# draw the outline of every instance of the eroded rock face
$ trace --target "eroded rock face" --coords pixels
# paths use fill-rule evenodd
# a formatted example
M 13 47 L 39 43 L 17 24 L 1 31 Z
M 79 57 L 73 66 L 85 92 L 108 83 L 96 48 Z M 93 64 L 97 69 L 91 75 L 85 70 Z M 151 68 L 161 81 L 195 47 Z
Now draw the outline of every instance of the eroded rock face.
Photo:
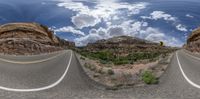
M 164 46 L 160 46 L 160 44 L 158 43 L 152 42 L 145 40 L 133 37 L 127 36 L 117 36 L 119 37 L 115 37 L 105 40 L 100 40 L 94 43 L 90 43 L 85 47 L 83 48 L 86 50 L 94 52 L 97 51 L 107 50 L 111 50 L 117 54 L 122 55 L 126 55 L 133 52 L 157 52 L 155 51 L 162 52 L 168 52 L 170 50 L 176 50 L 173 48 Z
M 60 39 L 54 35 L 53 31 L 51 31 L 45 26 L 40 24 L 34 23 L 8 23 L 10 24 L 1 25 L 0 28 L 0 53 L 9 54 L 23 55 L 26 54 L 35 54 L 46 53 L 61 50 L 65 49 L 63 48 L 73 47 L 74 45 L 73 43 L 65 41 L 61 39 Z
M 195 30 L 194 30 L 188 38 L 187 41 L 187 43 L 184 47 L 188 50 L 192 52 L 198 52 L 199 54 L 200 50 L 200 28 L 199 28 Z

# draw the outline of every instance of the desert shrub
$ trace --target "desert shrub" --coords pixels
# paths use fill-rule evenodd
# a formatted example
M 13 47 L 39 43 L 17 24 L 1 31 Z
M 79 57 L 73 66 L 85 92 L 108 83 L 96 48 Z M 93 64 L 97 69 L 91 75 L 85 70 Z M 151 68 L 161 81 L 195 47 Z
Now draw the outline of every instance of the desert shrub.
M 86 57 L 94 59 L 98 59 L 108 61 L 114 58 L 113 57 L 113 56 L 111 52 L 106 50 L 105 51 L 91 52 L 84 51 L 80 52 L 80 54 Z
M 94 74 L 93 77 L 95 78 L 100 76 L 98 74 Z
M 90 65 L 86 63 L 85 62 L 84 67 L 89 68 L 90 68 Z
M 80 59 L 85 60 L 85 58 L 81 56 Z
M 114 73 L 115 72 L 111 69 L 108 69 L 107 73 L 110 75 L 113 75 Z
M 95 71 L 96 70 L 96 66 L 92 66 L 91 64 L 90 69 L 91 71 Z
M 84 66 L 92 71 L 95 71 L 96 70 L 96 66 L 90 65 L 92 64 L 85 63 Z
M 110 62 L 106 60 L 100 60 L 100 63 L 103 64 L 110 64 Z
M 125 56 L 118 56 L 118 57 L 112 60 L 112 61 L 115 65 L 119 65 L 128 64 L 130 63 L 130 60 Z
M 142 80 L 147 84 L 157 84 L 158 82 L 158 80 L 153 73 L 149 71 L 144 71 L 146 72 L 142 73 Z
M 99 60 L 101 64 L 112 64 L 112 63 L 116 65 L 130 64 L 134 64 L 132 63 L 142 60 L 149 59 L 151 61 L 155 60 L 155 59 L 163 53 L 159 52 L 138 52 L 130 53 L 130 54 L 126 56 L 122 56 L 114 54 L 114 52 L 108 50 L 105 50 L 96 52 L 81 51 L 80 54 L 88 58 L 92 59 Z
M 130 64 L 134 64 L 134 61 L 132 60 L 131 59 Z
M 121 65 L 131 63 L 127 60 L 115 60 L 112 62 L 116 65 Z
M 105 73 L 101 67 L 98 71 L 99 74 L 104 74 Z

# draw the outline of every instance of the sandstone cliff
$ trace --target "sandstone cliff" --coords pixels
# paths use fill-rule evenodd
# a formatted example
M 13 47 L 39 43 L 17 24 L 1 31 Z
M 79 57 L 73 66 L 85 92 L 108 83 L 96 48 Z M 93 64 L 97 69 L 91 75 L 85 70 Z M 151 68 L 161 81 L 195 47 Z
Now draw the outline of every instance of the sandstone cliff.
M 187 43 L 184 47 L 188 50 L 192 52 L 200 52 L 200 28 L 199 28 L 195 30 L 194 30 L 188 38 L 187 41 Z
M 126 55 L 130 53 L 137 52 L 163 52 L 174 51 L 175 49 L 170 47 L 162 46 L 161 47 L 159 43 L 157 43 L 141 39 L 135 37 L 125 36 L 117 36 L 119 37 L 115 37 L 105 40 L 100 40 L 94 43 L 89 43 L 86 47 L 82 48 L 88 51 L 92 51 L 92 52 L 104 50 L 110 50 L 119 55 Z
M 65 48 L 73 47 L 74 45 L 75 44 L 61 39 L 60 39 L 54 35 L 53 31 L 49 30 L 48 27 L 45 26 L 37 23 L 8 23 L 10 24 L 1 25 L 0 28 L 0 53 L 9 54 L 23 55 L 26 54 L 35 54 L 46 53 L 55 51 L 62 50 Z

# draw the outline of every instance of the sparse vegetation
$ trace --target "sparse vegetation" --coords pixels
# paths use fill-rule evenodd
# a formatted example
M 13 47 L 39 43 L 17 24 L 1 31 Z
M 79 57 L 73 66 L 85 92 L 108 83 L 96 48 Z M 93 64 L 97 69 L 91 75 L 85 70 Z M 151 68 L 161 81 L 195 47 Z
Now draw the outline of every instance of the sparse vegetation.
M 85 60 L 85 58 L 81 56 L 80 59 Z
M 154 61 L 157 57 L 161 55 L 161 53 L 159 52 L 139 52 L 131 53 L 126 56 L 120 56 L 113 53 L 109 51 L 105 51 L 93 52 L 86 52 L 83 51 L 79 53 L 82 53 L 80 54 L 91 59 L 100 60 L 98 61 L 102 64 L 111 64 L 113 63 L 115 65 L 132 64 L 136 62 L 141 60 L 145 60 Z
M 95 71 L 96 69 L 96 67 L 90 64 L 86 63 L 85 62 L 84 66 L 92 71 Z
M 101 67 L 97 72 L 100 74 L 104 74 L 105 73 Z
M 113 75 L 114 73 L 115 72 L 111 69 L 108 69 L 108 73 L 109 75 Z
M 149 41 L 133 37 L 121 36 L 117 37 L 116 37 L 103 40 L 99 40 L 93 43 L 89 43 L 87 46 L 79 48 L 76 51 L 84 57 L 87 59 L 84 62 L 90 63 L 91 65 L 89 69 L 90 70 L 88 74 L 96 81 L 109 86 L 114 90 L 119 88 L 123 88 L 140 85 L 138 86 L 146 85 L 143 83 L 150 84 L 154 84 L 158 83 L 159 78 L 166 69 L 169 62 L 168 62 L 172 52 L 176 51 L 179 48 L 174 48 L 166 46 L 165 46 L 164 42 L 156 43 Z M 96 66 L 96 69 L 93 68 L 93 66 Z
M 95 66 L 91 66 L 90 70 L 95 71 L 96 69 L 96 67 Z
M 144 71 L 142 74 L 142 80 L 147 84 L 157 84 L 158 82 L 158 80 L 152 72 L 148 71 Z
M 90 65 L 86 63 L 85 62 L 84 67 L 85 67 L 89 69 L 90 67 Z

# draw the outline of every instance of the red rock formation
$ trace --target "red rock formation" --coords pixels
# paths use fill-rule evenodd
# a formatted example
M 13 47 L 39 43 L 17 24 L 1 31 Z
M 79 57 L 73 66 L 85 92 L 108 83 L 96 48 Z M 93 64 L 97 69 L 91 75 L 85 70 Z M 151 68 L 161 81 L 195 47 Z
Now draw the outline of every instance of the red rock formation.
M 57 39 L 59 38 L 54 35 L 53 31 L 50 31 L 46 26 L 35 23 L 8 23 L 10 24 L 1 25 L 0 28 L 0 53 L 9 54 L 35 54 L 51 52 L 55 51 L 62 50 L 64 46 L 67 46 L 70 47 L 75 45 L 70 43 L 71 42 L 64 41 L 61 39 Z
M 97 51 L 108 50 L 112 51 L 117 54 L 122 55 L 126 55 L 133 52 L 157 52 L 155 51 L 160 52 L 167 52 L 173 50 L 175 50 L 175 48 L 168 47 L 164 46 L 160 46 L 160 44 L 158 43 L 152 42 L 145 40 L 133 37 L 127 36 L 117 36 L 119 37 L 115 37 L 105 40 L 100 40 L 94 43 L 90 43 L 85 47 L 83 48 L 86 50 L 94 52 Z
M 188 37 L 186 46 L 185 47 L 186 49 L 192 52 L 200 52 L 200 28 L 199 28 L 195 30 L 194 30 L 189 37 Z

